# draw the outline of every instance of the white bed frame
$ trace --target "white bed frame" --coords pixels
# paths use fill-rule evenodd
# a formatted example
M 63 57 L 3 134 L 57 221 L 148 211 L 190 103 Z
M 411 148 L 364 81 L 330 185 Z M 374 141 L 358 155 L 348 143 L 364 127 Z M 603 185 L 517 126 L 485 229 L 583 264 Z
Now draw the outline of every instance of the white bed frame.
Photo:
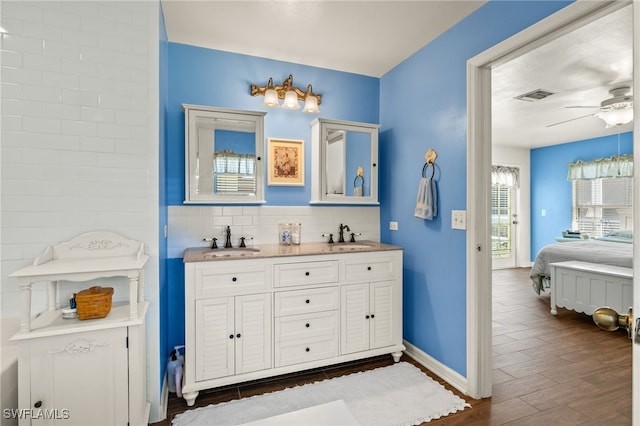
M 631 268 L 600 264 L 577 261 L 550 263 L 551 281 L 551 313 L 557 316 L 557 307 L 561 307 L 590 315 L 599 307 L 609 307 L 615 310 L 620 314 L 626 314 L 628 310 L 633 304 L 633 269 Z

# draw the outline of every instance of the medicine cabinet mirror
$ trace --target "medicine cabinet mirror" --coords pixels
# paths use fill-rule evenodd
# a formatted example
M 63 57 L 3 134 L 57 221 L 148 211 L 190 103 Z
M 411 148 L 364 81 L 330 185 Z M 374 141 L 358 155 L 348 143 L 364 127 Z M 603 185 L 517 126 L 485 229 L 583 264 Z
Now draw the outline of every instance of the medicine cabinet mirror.
M 264 203 L 263 142 L 264 117 L 266 112 L 245 111 L 184 104 L 185 120 L 185 203 L 218 204 L 249 204 Z
M 312 134 L 312 204 L 379 204 L 378 197 L 378 133 L 379 125 L 373 124 L 318 118 L 311 122 Z

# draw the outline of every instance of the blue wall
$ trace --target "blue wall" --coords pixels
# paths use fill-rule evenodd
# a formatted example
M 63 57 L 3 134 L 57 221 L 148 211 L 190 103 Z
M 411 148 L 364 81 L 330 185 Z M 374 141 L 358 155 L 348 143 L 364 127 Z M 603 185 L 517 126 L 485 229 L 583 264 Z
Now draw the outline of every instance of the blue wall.
M 618 135 L 613 135 L 535 149 L 531 150 L 530 158 L 531 170 L 531 256 L 533 261 L 541 248 L 545 245 L 555 243 L 555 238 L 561 235 L 562 231 L 571 228 L 571 215 L 572 205 L 571 182 L 567 181 L 568 164 L 580 160 L 587 161 L 599 158 L 604 158 L 622 154 L 631 154 L 633 150 L 632 131 Z M 546 215 L 542 216 L 542 210 L 546 210 Z
M 489 2 L 381 78 L 380 99 L 381 136 L 380 141 L 381 239 L 404 247 L 404 338 L 429 355 L 466 377 L 466 232 L 451 229 L 450 213 L 452 209 L 466 210 L 466 61 L 471 58 L 569 4 L 565 2 L 543 1 Z M 418 185 L 426 151 L 430 148 L 437 150 L 436 177 L 439 193 L 438 217 L 431 222 L 413 217 Z M 391 220 L 399 222 L 399 230 L 391 232 L 386 224 Z
M 311 135 L 309 123 L 318 116 L 337 119 L 373 123 L 379 123 L 379 82 L 377 78 L 236 54 L 169 42 L 169 99 L 167 107 L 167 155 L 171 160 L 167 167 L 168 205 L 182 205 L 185 197 L 184 164 L 184 117 L 182 103 L 268 112 L 265 118 L 265 140 L 270 137 L 285 139 L 300 139 L 305 141 L 305 187 L 265 187 L 265 198 L 269 205 L 308 205 L 311 197 L 310 183 Z M 315 92 L 322 94 L 319 114 L 304 114 L 301 110 L 293 111 L 262 106 L 263 97 L 251 97 L 250 84 L 266 85 L 268 78 L 273 77 L 275 84 L 281 84 L 290 74 L 294 75 L 293 84 L 304 89 L 307 84 L 312 84 Z

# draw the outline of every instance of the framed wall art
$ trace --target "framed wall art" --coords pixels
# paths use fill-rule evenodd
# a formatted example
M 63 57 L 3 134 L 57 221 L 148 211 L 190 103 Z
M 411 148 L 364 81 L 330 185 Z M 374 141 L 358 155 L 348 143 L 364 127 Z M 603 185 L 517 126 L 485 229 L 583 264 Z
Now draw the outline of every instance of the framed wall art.
M 291 140 L 285 139 L 269 138 L 267 147 L 268 155 L 268 185 L 291 186 L 304 186 L 304 140 Z

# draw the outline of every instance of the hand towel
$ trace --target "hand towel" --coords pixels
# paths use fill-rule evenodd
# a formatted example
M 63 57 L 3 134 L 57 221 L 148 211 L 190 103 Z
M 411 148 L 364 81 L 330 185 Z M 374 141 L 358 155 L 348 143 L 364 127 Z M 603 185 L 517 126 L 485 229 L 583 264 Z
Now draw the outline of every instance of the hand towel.
M 415 217 L 422 218 L 422 219 L 431 220 L 437 216 L 437 194 L 435 182 L 432 178 L 426 178 L 422 177 L 420 181 L 417 195 L 416 206 L 414 212 Z

